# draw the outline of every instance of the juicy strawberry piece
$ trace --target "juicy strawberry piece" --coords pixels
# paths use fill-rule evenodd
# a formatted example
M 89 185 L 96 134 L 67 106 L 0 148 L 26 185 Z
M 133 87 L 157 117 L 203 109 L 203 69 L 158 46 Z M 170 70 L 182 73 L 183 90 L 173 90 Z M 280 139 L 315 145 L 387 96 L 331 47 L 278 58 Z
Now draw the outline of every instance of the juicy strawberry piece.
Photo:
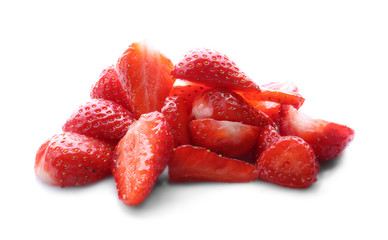
M 170 96 L 165 99 L 165 104 L 161 111 L 166 118 L 172 134 L 174 138 L 175 146 L 177 146 L 190 143 L 189 131 L 188 126 L 189 122 L 189 118 L 186 107 L 182 98 L 175 96 Z
M 35 168 L 36 176 L 43 182 L 51 185 L 64 187 L 71 186 L 77 186 L 95 182 L 111 174 L 111 162 L 114 146 L 106 142 L 76 133 L 63 133 L 55 135 L 41 146 L 36 155 Z
M 210 87 L 200 84 L 193 83 L 189 82 L 179 81 L 185 83 L 182 85 L 174 85 L 172 91 L 170 92 L 170 96 L 176 96 L 182 98 L 185 104 L 189 114 L 190 113 L 191 113 L 192 106 L 192 102 L 193 102 L 196 96 L 209 89 Z
M 262 88 L 267 89 L 275 90 L 292 93 L 299 93 L 298 87 L 293 83 L 291 82 L 272 82 L 265 84 L 261 85 Z
M 75 111 L 63 126 L 62 128 L 64 132 L 74 132 L 97 138 L 105 140 L 118 140 L 124 136 L 129 126 L 134 122 L 133 114 L 120 105 L 111 101 L 103 99 L 94 99 L 79 107 L 78 111 Z
M 114 163 L 112 167 L 112 172 L 115 179 L 118 192 L 119 199 L 124 203 L 132 206 L 141 204 L 149 194 L 158 178 L 167 165 L 172 155 L 173 145 L 173 138 L 164 115 L 158 112 L 152 112 L 147 114 L 143 114 L 139 119 L 130 126 L 128 132 L 120 141 L 116 147 L 113 159 Z
M 193 145 L 204 147 L 218 154 L 220 154 L 226 157 L 235 158 L 239 158 L 248 154 L 256 144 L 259 132 L 259 127 L 244 124 L 236 122 L 226 121 L 219 121 L 211 119 L 192 120 L 189 126 Z
M 250 164 L 236 159 L 221 157 L 215 153 L 200 147 L 196 147 L 189 145 L 184 145 L 175 149 L 173 156 L 169 164 L 169 182 L 194 182 L 199 181 L 222 182 L 249 182 L 254 180 L 258 177 L 256 168 Z
M 354 130 L 346 126 L 331 122 L 319 119 L 314 119 L 300 112 L 291 106 L 285 105 L 281 107 L 280 114 L 280 124 L 279 128 L 282 135 L 291 135 L 300 137 L 310 144 L 313 148 L 318 161 L 327 161 L 335 158 L 343 151 L 354 138 Z
M 267 115 L 260 111 L 254 108 L 238 94 L 232 91 L 225 89 L 210 89 L 197 96 L 193 103 L 192 115 L 197 119 L 211 118 L 217 120 L 225 120 L 229 121 L 240 122 L 246 124 L 257 126 L 264 126 L 268 124 L 274 125 L 272 120 Z
M 272 126 L 270 125 L 268 125 L 260 129 L 259 135 L 258 137 L 255 155 L 256 159 L 258 159 L 263 152 L 271 145 L 281 137 L 281 136 L 277 130 Z
M 130 100 L 129 95 L 126 89 L 125 83 L 124 83 L 119 79 L 116 68 L 113 65 L 103 70 L 99 79 L 93 87 L 90 93 L 91 98 L 96 99 L 104 99 L 113 101 L 121 105 L 128 110 L 130 110 Z
M 293 188 L 306 188 L 312 185 L 316 180 L 316 176 L 319 171 L 319 166 L 311 146 L 300 138 L 296 137 L 281 137 L 274 143 L 267 148 L 260 156 L 257 163 L 257 168 L 259 171 L 259 179 L 268 182 L 274 183 L 281 186 Z
M 281 104 L 275 102 L 267 101 L 253 101 L 249 102 L 254 108 L 264 113 L 271 118 L 274 122 L 278 122 L 279 116 L 279 112 Z
M 223 87 L 234 90 L 239 90 L 253 92 L 260 92 L 260 87 L 253 82 L 238 68 L 234 62 L 230 60 L 227 56 L 218 52 L 207 49 L 197 49 L 188 52 L 178 64 L 174 68 L 172 75 L 177 78 L 202 84 L 212 87 Z
M 116 66 L 120 78 L 126 85 L 129 91 L 131 109 L 137 119 L 141 114 L 156 111 L 160 111 L 163 106 L 165 98 L 168 96 L 174 83 L 174 80 L 171 76 L 171 71 L 173 67 L 172 62 L 158 51 L 150 48 L 143 42 L 139 43 L 132 43 L 119 59 Z

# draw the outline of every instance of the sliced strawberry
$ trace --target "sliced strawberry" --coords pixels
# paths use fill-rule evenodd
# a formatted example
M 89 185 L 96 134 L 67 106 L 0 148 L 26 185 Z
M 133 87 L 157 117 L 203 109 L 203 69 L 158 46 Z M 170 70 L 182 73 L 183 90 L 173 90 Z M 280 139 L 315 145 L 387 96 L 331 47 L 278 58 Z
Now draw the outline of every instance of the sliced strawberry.
M 253 101 L 249 102 L 254 108 L 264 113 L 271 118 L 274 122 L 278 122 L 279 116 L 279 112 L 281 104 L 275 102 L 267 101 Z
M 191 113 L 192 106 L 192 102 L 193 102 L 196 96 L 209 89 L 210 87 L 200 84 L 189 82 L 183 81 L 179 81 L 183 84 L 179 85 L 174 85 L 172 91 L 170 92 L 170 96 L 176 96 L 182 98 L 187 107 L 188 113 Z
M 93 87 L 90 93 L 91 98 L 96 99 L 104 99 L 113 101 L 121 105 L 128 110 L 130 110 L 130 102 L 129 93 L 127 92 L 126 85 L 119 79 L 116 68 L 113 65 L 103 70 L 99 79 Z
M 161 111 L 166 118 L 174 138 L 175 146 L 179 146 L 185 144 L 189 144 L 190 142 L 189 131 L 188 127 L 189 123 L 189 116 L 187 112 L 186 106 L 183 99 L 180 97 L 174 96 L 170 96 L 165 99 L 165 104 Z
M 274 126 L 268 125 L 264 127 L 260 129 L 260 130 L 257 142 L 255 156 L 257 160 L 263 152 L 271 145 L 281 137 L 281 136 Z
M 202 84 L 212 87 L 223 87 L 234 90 L 239 90 L 253 92 L 259 92 L 260 90 L 258 85 L 257 85 L 251 80 L 238 68 L 234 62 L 230 60 L 227 56 L 216 51 L 205 49 L 197 49 L 188 52 L 178 64 L 174 68 L 172 75 L 177 78 Z
M 288 105 L 281 106 L 280 115 L 280 123 L 279 127 L 281 135 L 291 135 L 300 137 L 310 144 L 313 148 L 318 161 L 324 161 L 334 159 L 343 151 L 354 138 L 354 130 L 346 126 L 331 122 L 319 119 L 314 119 L 300 112 L 296 109 Z
M 163 106 L 165 98 L 168 96 L 174 83 L 174 80 L 171 76 L 171 71 L 173 67 L 172 62 L 158 51 L 150 48 L 143 42 L 138 43 L 132 43 L 119 59 L 116 66 L 119 76 L 129 90 L 131 108 L 137 119 L 141 114 L 156 111 L 160 111 Z
M 159 176 L 163 171 L 172 155 L 173 145 L 173 138 L 164 115 L 158 112 L 152 112 L 147 114 L 143 114 L 139 119 L 130 126 L 128 132 L 119 142 L 115 150 L 113 159 L 114 163 L 112 167 L 112 172 L 115 179 L 118 192 L 119 199 L 126 204 L 132 206 L 141 204 L 150 193 Z
M 302 139 L 297 137 L 281 137 L 274 143 L 267 148 L 260 156 L 257 163 L 257 168 L 259 171 L 259 179 L 268 182 L 274 183 L 281 186 L 293 188 L 306 188 L 312 185 L 316 180 L 316 176 L 319 171 L 319 166 L 311 146 Z
M 50 185 L 65 187 L 70 186 L 77 186 L 95 182 L 111 174 L 111 162 L 114 146 L 106 142 L 90 137 L 85 136 L 77 133 L 64 133 L 55 135 L 41 146 L 36 155 L 35 168 L 36 176 L 43 182 Z
M 220 89 L 216 88 L 214 89 L 210 89 L 204 92 L 197 96 L 193 103 L 192 115 L 197 119 L 211 118 L 217 120 L 225 120 L 229 121 L 240 122 L 246 124 L 257 126 L 264 126 L 268 124 L 274 125 L 273 121 L 267 115 L 260 111 L 252 107 L 248 102 L 235 92 L 225 89 Z
M 169 164 L 169 182 L 194 182 L 199 181 L 222 182 L 249 182 L 254 180 L 258 177 L 256 168 L 250 164 L 236 159 L 221 157 L 215 153 L 212 152 L 201 147 L 196 147 L 189 145 L 184 145 L 175 149 L 173 156 Z
M 97 138 L 105 140 L 118 140 L 124 136 L 129 127 L 133 122 L 134 119 L 132 113 L 127 110 L 122 106 L 114 102 L 103 99 L 94 99 L 79 107 L 79 109 L 72 114 L 62 128 L 66 132 L 74 132 Z
M 275 90 L 292 93 L 299 93 L 298 87 L 292 82 L 269 82 L 271 83 L 267 83 L 260 86 L 265 89 Z
M 226 157 L 235 158 L 239 158 L 248 154 L 256 144 L 259 133 L 259 127 L 230 121 L 219 121 L 211 119 L 192 120 L 189 126 L 193 145 L 204 147 L 218 154 L 220 154 Z

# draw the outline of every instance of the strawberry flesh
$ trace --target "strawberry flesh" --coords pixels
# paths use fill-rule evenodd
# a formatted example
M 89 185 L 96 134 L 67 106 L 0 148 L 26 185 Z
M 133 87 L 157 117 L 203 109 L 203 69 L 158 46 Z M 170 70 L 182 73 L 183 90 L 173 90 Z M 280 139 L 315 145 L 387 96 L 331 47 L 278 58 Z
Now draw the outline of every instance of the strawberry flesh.
M 257 142 L 255 156 L 257 160 L 261 154 L 271 145 L 281 137 L 281 136 L 274 126 L 268 125 L 264 127 L 260 129 L 260 130 Z
M 190 115 L 192 108 L 192 104 L 196 96 L 209 89 L 210 87 L 200 84 L 198 84 L 190 82 L 183 81 L 179 81 L 179 82 L 183 84 L 177 85 L 175 85 L 170 93 L 170 96 L 174 96 L 182 98 Z

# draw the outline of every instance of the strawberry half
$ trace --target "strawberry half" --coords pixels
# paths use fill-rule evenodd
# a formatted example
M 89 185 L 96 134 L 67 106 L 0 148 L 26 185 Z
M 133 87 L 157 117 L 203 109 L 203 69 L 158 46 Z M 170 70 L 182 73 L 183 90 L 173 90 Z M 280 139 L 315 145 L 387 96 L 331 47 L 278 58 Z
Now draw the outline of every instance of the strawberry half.
M 197 96 L 193 103 L 192 115 L 197 119 L 211 118 L 217 120 L 225 120 L 229 121 L 240 122 L 246 124 L 257 126 L 264 126 L 268 124 L 274 124 L 271 118 L 262 112 L 252 107 L 248 102 L 235 92 L 225 89 L 213 88 L 215 89 L 210 89 Z
M 152 112 L 147 114 L 143 114 L 139 119 L 130 126 L 127 133 L 120 141 L 116 147 L 113 159 L 114 163 L 112 167 L 112 172 L 115 179 L 118 192 L 119 199 L 124 203 L 132 206 L 141 204 L 149 194 L 158 178 L 165 168 L 172 155 L 173 145 L 173 138 L 164 115 L 158 112 Z
M 211 119 L 192 120 L 189 126 L 193 145 L 204 147 L 218 154 L 220 154 L 226 157 L 235 158 L 239 158 L 248 154 L 256 144 L 259 133 L 259 127 L 244 124 L 236 122 L 226 121 L 219 121 Z
M 62 128 L 64 132 L 74 132 L 97 138 L 105 140 L 119 140 L 125 135 L 128 128 L 133 122 L 134 119 L 132 113 L 127 110 L 122 106 L 114 102 L 103 99 L 94 99 L 89 102 L 79 107 L 79 109 L 72 114 Z
M 223 87 L 231 89 L 252 92 L 260 92 L 260 87 L 253 82 L 238 68 L 234 62 L 230 60 L 227 56 L 216 51 L 205 49 L 197 49 L 188 52 L 178 64 L 174 68 L 172 75 L 177 78 L 202 84 L 212 87 Z
M 100 75 L 99 79 L 92 88 L 89 96 L 93 99 L 104 99 L 113 101 L 121 105 L 128 110 L 130 110 L 130 100 L 129 95 L 126 89 L 125 83 L 124 83 L 119 79 L 116 68 L 113 65 L 103 70 L 104 71 Z
M 194 100 L 196 96 L 209 89 L 210 87 L 200 84 L 193 83 L 184 81 L 179 81 L 183 84 L 179 85 L 174 85 L 172 91 L 170 92 L 170 96 L 174 96 L 182 98 L 190 115 L 192 108 L 192 103 Z
M 173 67 L 172 62 L 158 51 L 150 48 L 143 42 L 138 43 L 133 43 L 122 55 L 119 59 L 116 66 L 120 78 L 125 84 L 129 92 L 131 109 L 137 119 L 142 114 L 154 111 L 160 111 L 163 106 L 165 98 L 168 96 L 174 83 L 174 80 L 171 76 L 171 71 Z
M 36 155 L 35 168 L 36 176 L 43 182 L 50 185 L 65 187 L 70 186 L 77 186 L 95 182 L 111 174 L 111 162 L 114 146 L 106 142 L 90 137 L 85 136 L 77 133 L 64 133 L 55 135 L 41 146 Z
M 300 112 L 291 106 L 285 105 L 281 107 L 280 114 L 280 123 L 279 127 L 281 135 L 291 135 L 300 137 L 310 144 L 313 148 L 318 161 L 327 161 L 335 158 L 347 147 L 354 137 L 354 130 L 346 126 L 331 122 L 319 119 L 314 119 Z
M 169 181 L 174 183 L 183 182 L 209 181 L 212 182 L 249 182 L 254 180 L 258 177 L 256 168 L 251 164 L 235 159 L 222 157 L 204 148 L 191 146 L 192 145 L 184 145 L 175 149 L 173 156 L 169 164 Z
M 274 126 L 268 125 L 264 127 L 260 129 L 260 130 L 257 142 L 255 156 L 257 160 L 263 152 L 271 145 L 281 137 L 281 136 Z
M 257 163 L 257 168 L 259 172 L 259 179 L 268 182 L 274 183 L 281 186 L 293 188 L 306 188 L 312 185 L 316 180 L 316 176 L 319 171 L 319 166 L 311 146 L 302 139 L 297 137 L 281 137 L 264 151 L 260 156 Z

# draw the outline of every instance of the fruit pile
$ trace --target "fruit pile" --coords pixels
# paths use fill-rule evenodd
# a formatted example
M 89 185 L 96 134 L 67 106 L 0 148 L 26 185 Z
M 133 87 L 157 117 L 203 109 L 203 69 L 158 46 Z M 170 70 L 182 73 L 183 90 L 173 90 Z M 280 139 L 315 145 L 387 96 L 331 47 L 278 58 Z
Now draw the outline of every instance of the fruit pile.
M 78 108 L 62 127 L 63 131 L 43 143 L 36 154 L 35 173 L 42 182 L 63 187 L 90 184 L 113 174 L 120 200 L 132 206 L 141 204 L 149 194 L 161 173 L 168 167 L 169 183 L 200 181 L 233 182 L 249 182 L 257 179 L 290 188 L 306 188 L 316 182 L 320 163 L 334 159 L 353 141 L 354 131 L 347 126 L 309 117 L 298 110 L 305 101 L 294 84 L 275 82 L 258 86 L 247 76 L 224 54 L 206 49 L 197 49 L 189 52 L 174 66 L 172 62 L 158 51 L 141 42 L 131 44 L 118 60 L 117 64 L 104 70 L 91 90 L 91 100 Z

